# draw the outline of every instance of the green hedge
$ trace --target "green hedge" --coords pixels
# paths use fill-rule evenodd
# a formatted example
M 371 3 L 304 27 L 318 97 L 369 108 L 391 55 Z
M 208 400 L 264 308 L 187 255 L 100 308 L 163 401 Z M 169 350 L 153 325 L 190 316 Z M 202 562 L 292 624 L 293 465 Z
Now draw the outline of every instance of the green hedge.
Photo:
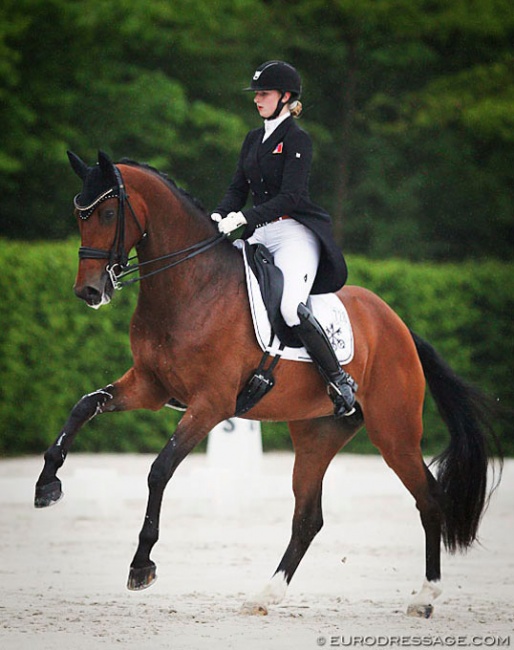
M 41 453 L 54 439 L 72 406 L 81 396 L 118 378 L 131 364 L 127 325 L 135 304 L 137 289 L 129 288 L 117 293 L 111 305 L 94 312 L 73 296 L 72 289 L 77 263 L 77 240 L 67 242 L 32 244 L 0 241 L 0 285 L 1 307 L 0 350 L 0 454 Z M 413 264 L 397 260 L 380 262 L 350 257 L 350 282 L 374 290 L 393 307 L 413 330 L 431 342 L 461 375 L 483 386 L 505 405 L 512 404 L 513 388 L 510 380 L 514 359 L 511 325 L 514 299 L 513 265 L 493 262 L 458 265 Z M 85 451 L 158 451 L 168 439 L 180 415 L 167 408 L 158 413 L 140 412 L 105 415 L 90 422 L 78 436 L 73 449 Z M 425 448 L 428 454 L 441 449 L 447 442 L 447 433 L 428 399 L 425 417 Z M 263 431 L 264 448 L 285 448 L 290 445 L 285 424 L 264 424 Z M 351 444 L 352 451 L 369 451 L 371 447 L 362 433 Z M 514 454 L 514 442 L 509 430 L 502 433 L 505 449 Z

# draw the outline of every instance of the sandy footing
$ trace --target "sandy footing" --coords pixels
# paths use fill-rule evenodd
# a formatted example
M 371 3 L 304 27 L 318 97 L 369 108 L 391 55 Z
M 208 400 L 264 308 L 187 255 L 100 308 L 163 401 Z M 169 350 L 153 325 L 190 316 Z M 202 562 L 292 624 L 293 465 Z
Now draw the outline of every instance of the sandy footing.
M 356 646 L 374 647 L 425 646 L 514 647 L 514 460 L 506 463 L 503 480 L 482 522 L 481 542 L 466 555 L 443 556 L 443 591 L 430 621 L 405 616 L 407 602 L 422 585 L 424 566 L 424 538 L 413 500 L 380 457 L 338 455 L 328 471 L 324 491 L 324 526 L 298 569 L 284 601 L 263 617 L 242 616 L 238 611 L 245 599 L 261 589 L 273 573 L 288 543 L 293 503 L 291 488 L 292 454 L 286 453 L 266 454 L 252 471 L 214 467 L 206 455 L 193 455 L 184 462 L 167 488 L 161 524 L 161 536 L 153 554 L 159 576 L 156 584 L 144 592 L 127 592 L 125 585 L 146 505 L 146 478 L 153 456 L 71 454 L 60 474 L 66 498 L 54 507 L 39 511 L 32 507 L 34 483 L 42 467 L 42 458 L 0 460 L 0 649 L 5 650 L 92 650 L 108 648 L 195 650 L 230 649 L 261 650 Z

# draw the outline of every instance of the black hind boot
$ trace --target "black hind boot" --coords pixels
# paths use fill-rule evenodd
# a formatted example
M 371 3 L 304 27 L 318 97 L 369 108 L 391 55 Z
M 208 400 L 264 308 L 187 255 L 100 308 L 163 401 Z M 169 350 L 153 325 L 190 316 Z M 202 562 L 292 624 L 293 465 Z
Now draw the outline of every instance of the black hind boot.
M 343 370 L 340 366 L 334 350 L 324 330 L 310 311 L 304 304 L 300 303 L 297 311 L 301 324 L 293 328 L 309 354 L 315 363 L 321 375 L 327 383 L 329 395 L 334 403 L 334 413 L 335 417 L 351 416 L 355 411 L 355 392 L 358 388 L 356 383 L 350 375 Z

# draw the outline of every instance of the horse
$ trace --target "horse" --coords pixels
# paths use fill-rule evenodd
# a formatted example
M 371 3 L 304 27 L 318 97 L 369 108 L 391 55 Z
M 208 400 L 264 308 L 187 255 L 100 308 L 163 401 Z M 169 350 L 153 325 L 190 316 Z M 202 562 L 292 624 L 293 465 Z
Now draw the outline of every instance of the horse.
M 74 294 L 95 309 L 109 302 L 119 287 L 139 281 L 138 301 L 129 326 L 133 366 L 118 380 L 82 397 L 72 409 L 60 433 L 44 455 L 44 467 L 36 483 L 35 507 L 50 507 L 64 496 L 57 473 L 82 425 L 100 414 L 141 409 L 156 411 L 170 404 L 183 404 L 185 409 L 174 433 L 152 463 L 148 476 L 148 501 L 136 551 L 130 566 L 127 587 L 134 591 L 152 586 L 158 573 L 150 554 L 159 537 L 160 513 L 164 490 L 181 461 L 221 422 L 234 416 L 237 398 L 263 355 L 254 335 L 241 254 L 227 237 L 221 235 L 200 204 L 165 175 L 149 166 L 125 159 L 115 164 L 102 151 L 92 168 L 68 151 L 71 167 L 83 183 L 82 195 L 74 201 L 81 242 Z M 287 421 L 295 455 L 292 484 L 295 503 L 290 541 L 276 569 L 261 591 L 244 602 L 241 610 L 250 614 L 267 613 L 269 606 L 280 602 L 310 544 L 323 525 L 322 482 L 332 458 L 365 426 L 368 437 L 414 499 L 425 535 L 425 573 L 420 591 L 408 602 L 407 615 L 430 618 L 434 601 L 441 593 L 441 543 L 451 553 L 468 549 L 477 538 L 479 524 L 493 489 L 487 473 L 498 451 L 486 394 L 457 375 L 430 344 L 414 333 L 380 297 L 360 286 L 344 286 L 335 294 L 345 306 L 353 326 L 355 353 L 346 369 L 358 383 L 356 413 L 336 420 L 325 384 L 313 364 L 280 359 L 275 368 L 275 385 L 243 417 L 263 421 Z M 427 383 L 451 437 L 447 448 L 437 459 L 437 476 L 425 463 L 420 446 L 423 430 L 422 413 Z M 131 264 L 127 255 L 136 248 L 138 264 Z M 123 279 L 132 272 L 140 273 L 128 281 Z

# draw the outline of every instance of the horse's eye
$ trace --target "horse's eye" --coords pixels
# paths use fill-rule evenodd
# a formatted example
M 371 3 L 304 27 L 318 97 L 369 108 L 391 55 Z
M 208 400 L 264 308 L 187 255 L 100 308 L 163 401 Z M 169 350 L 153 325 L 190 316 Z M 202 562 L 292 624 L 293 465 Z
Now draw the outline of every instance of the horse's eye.
M 101 216 L 102 220 L 106 222 L 112 221 L 116 215 L 116 213 L 114 209 L 108 209 L 102 211 Z

